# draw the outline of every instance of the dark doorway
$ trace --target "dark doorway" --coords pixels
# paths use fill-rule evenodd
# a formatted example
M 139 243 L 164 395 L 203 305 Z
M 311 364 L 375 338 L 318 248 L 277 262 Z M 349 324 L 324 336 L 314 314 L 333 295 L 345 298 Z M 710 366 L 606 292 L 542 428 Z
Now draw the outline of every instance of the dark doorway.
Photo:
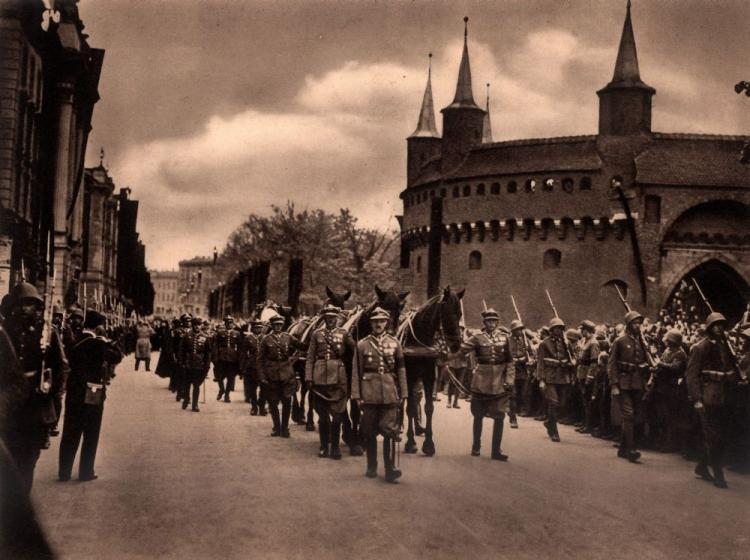
M 740 320 L 750 297 L 750 287 L 744 279 L 730 266 L 718 260 L 709 260 L 690 271 L 677 286 L 671 295 L 667 303 L 667 309 L 681 308 L 687 314 L 684 318 L 689 321 L 702 322 L 710 311 L 703 303 L 693 284 L 692 279 L 696 280 L 715 311 L 725 314 L 731 327 Z

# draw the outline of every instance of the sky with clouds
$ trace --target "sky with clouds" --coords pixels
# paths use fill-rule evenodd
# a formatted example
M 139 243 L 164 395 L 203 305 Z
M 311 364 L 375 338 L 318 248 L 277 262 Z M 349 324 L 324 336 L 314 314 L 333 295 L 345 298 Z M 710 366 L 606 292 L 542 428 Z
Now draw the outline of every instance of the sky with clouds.
M 92 45 L 106 50 L 87 163 L 95 166 L 100 145 L 106 149 L 105 163 L 118 186 L 130 186 L 140 203 L 139 230 L 147 248 L 147 266 L 157 269 L 176 268 L 178 259 L 210 254 L 249 213 L 268 213 L 271 205 L 293 200 L 299 207 L 350 208 L 365 226 L 394 229 L 401 206 L 398 194 L 405 186 L 405 139 L 414 129 L 426 79 L 427 53 L 433 52 L 433 94 L 437 111 L 452 101 L 462 42 L 464 14 L 469 16 L 469 43 L 475 98 L 483 104 L 488 82 L 494 140 L 596 133 L 597 125 L 597 91 L 611 79 L 626 1 L 514 0 L 492 2 L 367 2 L 337 1 L 260 2 L 220 0 L 80 0 L 79 9 Z M 750 79 L 746 25 L 750 18 L 750 4 L 744 0 L 634 1 L 633 20 L 642 79 L 657 90 L 652 126 L 657 131 L 744 134 L 750 129 L 750 101 L 731 89 L 739 79 Z

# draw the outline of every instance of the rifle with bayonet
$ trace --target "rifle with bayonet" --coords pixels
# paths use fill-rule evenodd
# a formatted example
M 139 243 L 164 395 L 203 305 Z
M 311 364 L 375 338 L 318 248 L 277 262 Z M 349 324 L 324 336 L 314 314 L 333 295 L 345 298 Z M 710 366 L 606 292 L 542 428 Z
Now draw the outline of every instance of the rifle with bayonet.
M 739 360 L 737 354 L 726 333 L 725 332 L 723 338 L 731 357 L 735 368 L 738 373 L 742 373 L 739 365 Z M 697 280 L 693 277 L 691 280 L 699 296 L 709 311 L 709 313 L 716 313 L 710 302 L 702 290 Z
M 572 352 L 566 337 L 563 333 L 563 343 L 571 366 L 575 366 L 575 361 Z M 549 290 L 545 289 L 546 296 L 556 318 L 560 319 L 558 312 L 549 292 Z
M 531 345 L 531 341 L 528 336 L 524 327 L 523 326 L 524 324 L 515 300 L 512 294 L 510 296 L 515 313 L 518 320 L 522 326 L 522 334 L 524 338 L 525 343 L 524 348 L 527 366 L 531 366 L 535 361 L 535 359 L 530 351 Z
M 45 305 L 43 317 L 42 335 L 40 340 L 42 361 L 39 376 L 39 381 L 36 389 L 39 394 L 46 395 L 50 393 L 52 385 L 52 376 L 51 369 L 47 367 L 47 355 L 50 349 L 53 329 L 53 302 L 55 290 L 55 274 L 52 238 L 50 232 L 48 242 L 47 281 L 45 289 Z

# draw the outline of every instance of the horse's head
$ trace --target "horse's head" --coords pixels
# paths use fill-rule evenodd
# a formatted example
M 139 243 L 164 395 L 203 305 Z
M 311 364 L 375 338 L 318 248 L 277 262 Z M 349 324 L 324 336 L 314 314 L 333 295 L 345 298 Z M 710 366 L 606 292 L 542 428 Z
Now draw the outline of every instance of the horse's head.
M 461 342 L 461 335 L 459 326 L 462 316 L 462 311 L 461 300 L 465 294 L 465 289 L 454 293 L 448 285 L 443 291 L 440 303 L 440 317 L 443 334 L 451 352 L 458 352 Z
M 374 288 L 377 298 L 376 305 L 387 311 L 390 315 L 391 319 L 389 325 L 389 330 L 393 332 L 399 323 L 400 317 L 400 313 L 404 306 L 406 298 L 409 293 L 408 291 L 398 293 L 391 290 L 383 290 L 376 285 Z
M 338 294 L 333 291 L 327 286 L 325 287 L 327 299 L 326 302 L 331 304 L 342 309 L 344 308 L 345 303 L 351 296 L 351 291 L 347 291 L 342 294 Z

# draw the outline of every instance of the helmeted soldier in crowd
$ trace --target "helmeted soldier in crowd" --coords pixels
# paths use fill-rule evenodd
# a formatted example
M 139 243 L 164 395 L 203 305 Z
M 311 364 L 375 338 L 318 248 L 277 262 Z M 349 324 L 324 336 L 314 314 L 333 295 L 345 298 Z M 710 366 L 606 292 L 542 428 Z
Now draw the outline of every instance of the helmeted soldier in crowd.
M 207 376 L 211 361 L 211 341 L 209 336 L 201 330 L 202 322 L 200 318 L 194 317 L 191 321 L 192 328 L 181 336 L 180 345 L 180 356 L 179 361 L 183 367 L 185 387 L 182 392 L 183 396 L 182 409 L 187 409 L 192 394 L 192 412 L 200 412 L 198 404 L 201 386 Z
M 44 302 L 33 285 L 23 282 L 14 286 L 6 303 L 8 314 L 1 325 L 12 345 L 12 355 L 5 357 L 0 364 L 2 384 L 0 395 L 3 410 L 0 425 L 0 435 L 19 472 L 25 495 L 30 492 L 33 481 L 34 470 L 42 449 L 48 446 L 49 429 L 57 422 L 54 400 L 63 394 L 69 369 L 61 339 L 57 331 L 50 326 L 49 341 L 43 340 L 44 323 L 40 316 Z
M 644 345 L 640 329 L 643 322 L 643 316 L 636 311 L 628 311 L 624 317 L 625 332 L 613 342 L 608 363 L 608 374 L 612 395 L 618 401 L 622 420 L 622 434 L 620 446 L 618 450 L 618 456 L 627 459 L 633 463 L 637 462 L 641 454 L 636 450 L 634 430 L 635 420 L 640 414 L 643 393 L 649 373 L 648 350 Z
M 511 352 L 514 362 L 515 373 L 514 390 L 514 397 L 511 403 L 510 424 L 512 428 L 517 426 L 516 413 L 522 416 L 530 416 L 530 411 L 533 385 L 532 378 L 532 369 L 535 364 L 534 352 L 526 334 L 524 324 L 516 318 L 510 325 L 511 336 L 509 340 Z
M 544 423 L 550 438 L 553 442 L 559 442 L 560 438 L 557 425 L 561 408 L 567 403 L 570 386 L 576 364 L 564 337 L 565 323 L 558 317 L 554 317 L 549 324 L 549 336 L 542 341 L 537 350 L 537 376 L 540 388 L 544 393 L 547 406 L 547 419 Z
M 323 328 L 312 332 L 305 367 L 305 382 L 313 396 L 313 406 L 319 417 L 319 431 L 320 443 L 319 458 L 329 457 L 336 460 L 341 459 L 340 442 L 341 427 L 348 400 L 348 387 L 345 363 L 347 358 L 351 359 L 354 353 L 354 341 L 346 330 L 337 326 L 341 311 L 338 307 L 328 304 L 321 311 L 325 324 Z
M 448 357 L 447 366 L 457 381 L 464 388 L 469 381 L 468 379 L 472 366 L 472 356 L 458 352 Z M 468 395 L 462 395 L 459 386 L 451 380 L 448 385 L 448 392 L 447 407 L 457 409 L 461 408 L 459 402 L 459 397 L 468 397 Z M 462 343 L 466 340 L 466 329 L 464 325 L 459 325 L 459 329 Z
M 577 366 L 577 388 L 584 415 L 584 421 L 582 426 L 576 429 L 577 432 L 587 434 L 594 429 L 594 416 L 596 403 L 595 392 L 595 383 L 598 370 L 598 362 L 600 351 L 600 347 L 595 334 L 596 326 L 591 320 L 583 320 L 579 328 L 583 341 Z
M 498 329 L 499 316 L 496 310 L 490 308 L 482 312 L 484 327 L 482 331 L 470 337 L 468 341 L 462 344 L 461 352 L 475 354 L 477 365 L 473 372 L 470 386 L 471 396 L 471 412 L 473 416 L 473 439 L 471 456 L 480 456 L 482 427 L 484 418 L 488 417 L 493 419 L 491 458 L 496 460 L 507 461 L 508 457 L 501 450 L 505 414 L 509 412 L 514 388 L 515 374 L 515 366 L 509 338 L 506 334 Z
M 733 357 L 725 333 L 727 322 L 722 313 L 712 312 L 706 320 L 706 337 L 691 348 L 686 374 L 689 396 L 700 418 L 704 441 L 704 450 L 695 471 L 698 476 L 704 479 L 713 481 L 715 486 L 721 488 L 727 488 L 723 470 L 724 449 L 728 417 L 728 407 L 732 393 L 736 388 L 737 383 L 747 384 L 747 376 Z M 710 464 L 713 475 L 707 470 Z
M 291 335 L 283 331 L 285 320 L 283 316 L 276 314 L 269 319 L 272 329 L 261 341 L 259 379 L 269 405 L 273 426 L 271 436 L 289 438 L 289 420 L 291 412 L 292 398 L 297 388 L 297 381 L 292 362 L 292 355 L 295 350 L 302 347 L 299 341 Z M 279 404 L 281 404 L 281 414 L 279 414 Z
M 239 358 L 240 370 L 242 374 L 245 400 L 251 404 L 250 414 L 254 416 L 259 414 L 265 416 L 266 414 L 266 407 L 265 396 L 260 389 L 258 370 L 259 366 L 258 363 L 263 335 L 264 323 L 258 319 L 251 321 L 249 331 L 245 333 L 241 340 L 239 350 Z
M 64 327 L 62 333 L 63 342 L 66 350 L 78 341 L 82 335 L 85 315 L 84 311 L 79 306 L 71 306 L 68 314 L 67 323 Z
M 242 335 L 236 327 L 232 315 L 227 315 L 224 320 L 224 327 L 218 329 L 213 338 L 211 349 L 211 359 L 213 363 L 215 380 L 219 385 L 217 400 L 224 398 L 224 402 L 230 402 L 230 394 L 234 389 L 235 378 L 239 370 L 239 347 Z
M 71 371 L 68 377 L 63 432 L 60 447 L 58 476 L 61 481 L 70 481 L 74 460 L 80 444 L 81 454 L 79 464 L 79 480 L 88 481 L 97 479 L 94 466 L 100 433 L 106 389 L 109 380 L 111 368 L 121 361 L 122 354 L 116 343 L 102 335 L 102 328 L 106 321 L 105 316 L 94 310 L 87 310 L 82 336 L 67 350 Z
M 655 441 L 658 449 L 662 451 L 670 451 L 675 447 L 677 430 L 676 423 L 679 414 L 680 396 L 680 390 L 679 385 L 684 382 L 684 375 L 687 367 L 688 357 L 682 347 L 683 341 L 682 333 L 678 330 L 672 329 L 666 333 L 663 339 L 666 348 L 659 358 L 651 381 L 653 385 L 653 405 L 655 416 L 652 429 L 655 433 Z
M 387 333 L 387 327 L 391 314 L 377 306 L 370 314 L 372 333 L 358 342 L 353 363 L 351 398 L 359 403 L 362 411 L 361 429 L 367 452 L 367 467 L 366 476 L 374 479 L 377 475 L 377 434 L 383 435 L 383 454 L 386 482 L 396 483 L 402 473 L 395 466 L 395 442 L 400 441 L 400 415 L 408 393 L 403 349 L 397 339 Z

